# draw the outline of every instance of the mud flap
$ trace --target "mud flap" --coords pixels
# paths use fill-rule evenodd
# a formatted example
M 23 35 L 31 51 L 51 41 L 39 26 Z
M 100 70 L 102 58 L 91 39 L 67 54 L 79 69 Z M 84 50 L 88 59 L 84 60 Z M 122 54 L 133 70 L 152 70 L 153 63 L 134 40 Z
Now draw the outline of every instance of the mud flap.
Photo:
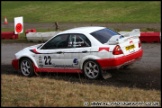
M 101 75 L 103 79 L 107 79 L 112 77 L 112 74 L 104 70 L 102 70 L 102 74 Z

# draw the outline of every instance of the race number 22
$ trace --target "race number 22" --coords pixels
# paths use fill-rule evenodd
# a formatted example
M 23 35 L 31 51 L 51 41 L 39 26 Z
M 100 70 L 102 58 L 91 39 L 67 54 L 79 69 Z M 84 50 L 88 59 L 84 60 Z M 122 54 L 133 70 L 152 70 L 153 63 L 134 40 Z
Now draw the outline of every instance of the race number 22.
M 49 56 L 44 56 L 45 64 L 46 65 L 51 65 L 52 64 L 51 61 L 51 57 Z

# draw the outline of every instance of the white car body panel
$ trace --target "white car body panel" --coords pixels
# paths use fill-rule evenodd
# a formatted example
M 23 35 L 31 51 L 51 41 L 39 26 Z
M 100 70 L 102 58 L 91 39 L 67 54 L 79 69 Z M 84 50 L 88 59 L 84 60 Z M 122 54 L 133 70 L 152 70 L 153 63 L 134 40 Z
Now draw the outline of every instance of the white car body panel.
M 104 63 L 109 63 L 108 64 L 111 68 L 111 63 L 107 62 L 113 60 L 114 65 L 113 63 L 112 67 L 117 67 L 123 65 L 125 64 L 124 60 L 123 61 L 122 60 L 123 56 L 123 60 L 126 56 L 129 60 L 125 62 L 128 62 L 141 57 L 142 51 L 138 54 L 135 53 L 141 50 L 143 50 L 139 46 L 139 42 L 140 42 L 139 38 L 136 33 L 139 30 L 135 30 L 129 33 L 135 35 L 133 36 L 125 36 L 117 35 L 109 39 L 109 41 L 105 43 L 104 44 L 100 42 L 90 34 L 90 33 L 106 28 L 104 27 L 82 27 L 73 29 L 61 32 L 54 36 L 46 42 L 40 46 L 42 44 L 40 44 L 28 47 L 20 51 L 15 54 L 16 58 L 19 62 L 21 58 L 25 57 L 29 58 L 32 61 L 36 68 L 35 70 L 40 68 L 44 68 L 46 69 L 50 68 L 63 69 L 78 69 L 82 70 L 83 69 L 83 65 L 86 60 L 98 60 L 99 65 L 100 65 L 105 68 L 106 64 Z M 69 34 L 71 33 L 84 34 L 88 39 L 91 43 L 91 47 L 84 47 L 68 48 L 48 49 L 42 49 L 44 45 L 57 36 L 58 36 L 62 34 Z M 123 54 L 115 55 L 113 53 L 114 49 L 117 45 L 121 47 Z M 125 47 L 130 46 L 133 45 L 135 47 L 127 51 Z M 134 55 L 130 58 L 129 55 Z M 123 63 L 124 64 L 121 64 L 121 60 Z M 69 44 L 73 44 L 71 43 L 69 42 Z M 82 42 L 78 43 L 81 44 Z M 39 45 L 40 47 L 38 48 Z M 135 57 L 137 58 L 132 58 Z

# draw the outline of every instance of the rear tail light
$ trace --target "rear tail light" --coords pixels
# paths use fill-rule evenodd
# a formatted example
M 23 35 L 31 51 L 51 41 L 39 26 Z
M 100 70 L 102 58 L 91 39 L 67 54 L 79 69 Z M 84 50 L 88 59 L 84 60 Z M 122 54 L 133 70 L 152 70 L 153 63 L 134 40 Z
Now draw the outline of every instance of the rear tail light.
M 123 54 L 123 52 L 120 47 L 118 44 L 117 47 L 116 45 L 113 51 L 113 54 L 116 55 Z

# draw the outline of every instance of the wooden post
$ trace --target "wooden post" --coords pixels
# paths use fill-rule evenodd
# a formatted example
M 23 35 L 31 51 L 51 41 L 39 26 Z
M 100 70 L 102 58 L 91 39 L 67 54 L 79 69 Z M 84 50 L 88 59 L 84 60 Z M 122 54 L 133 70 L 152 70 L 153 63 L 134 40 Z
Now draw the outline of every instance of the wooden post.
M 55 22 L 55 30 L 57 31 L 59 29 L 58 22 Z

